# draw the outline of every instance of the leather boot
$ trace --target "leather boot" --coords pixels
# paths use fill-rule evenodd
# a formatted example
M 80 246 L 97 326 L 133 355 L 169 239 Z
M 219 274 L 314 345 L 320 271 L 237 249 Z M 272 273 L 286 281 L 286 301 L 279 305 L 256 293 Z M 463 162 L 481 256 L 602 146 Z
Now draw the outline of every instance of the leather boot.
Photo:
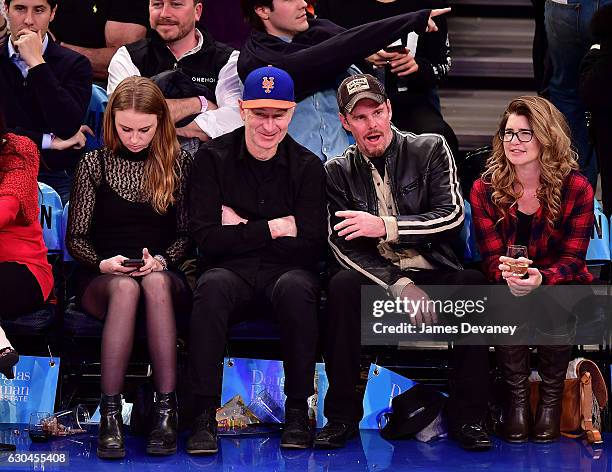
M 178 425 L 177 402 L 175 392 L 167 393 L 161 393 L 155 392 L 153 409 L 154 417 L 152 423 L 153 426 L 148 438 L 146 452 L 152 455 L 168 455 L 175 454 L 177 450 L 177 433 Z
M 538 371 L 542 380 L 539 389 L 539 399 L 532 436 L 534 442 L 543 443 L 555 441 L 560 436 L 561 403 L 567 368 L 572 350 L 572 346 L 560 345 L 553 346 L 538 346 Z
M 123 431 L 121 394 L 108 396 L 102 393 L 100 408 L 100 421 L 98 437 L 97 455 L 101 458 L 110 459 L 123 458 L 125 455 L 125 449 Z
M 529 402 L 529 377 L 530 373 L 529 362 L 529 346 L 495 346 L 497 361 L 501 369 L 504 381 L 508 394 L 501 434 L 505 440 L 512 443 L 518 443 L 527 441 L 529 434 L 530 417 Z

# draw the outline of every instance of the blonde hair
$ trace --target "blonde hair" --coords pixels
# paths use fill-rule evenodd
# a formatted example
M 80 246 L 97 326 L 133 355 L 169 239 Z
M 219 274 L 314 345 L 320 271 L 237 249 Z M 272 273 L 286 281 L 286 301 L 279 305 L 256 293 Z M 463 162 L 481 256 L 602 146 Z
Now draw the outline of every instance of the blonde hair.
M 153 114 L 157 116 L 157 128 L 150 145 L 148 156 L 145 162 L 143 181 L 143 190 L 151 199 L 151 204 L 155 211 L 160 214 L 166 213 L 169 206 L 175 203 L 174 193 L 179 183 L 179 177 L 177 173 L 176 164 L 180 149 L 174 124 L 162 92 L 151 79 L 135 76 L 124 79 L 117 87 L 110 97 L 104 116 L 104 140 L 106 147 L 114 153 L 119 151 L 122 144 L 115 127 L 115 115 L 117 111 L 131 110 L 147 114 Z
M 526 117 L 533 129 L 533 137 L 539 141 L 542 149 L 539 156 L 540 172 L 540 183 L 536 195 L 542 206 L 549 223 L 552 227 L 560 216 L 561 200 L 561 193 L 564 181 L 570 172 L 578 169 L 577 155 L 571 146 L 570 130 L 565 118 L 557 108 L 545 99 L 535 96 L 521 96 L 511 101 L 504 112 L 498 129 L 502 134 L 505 129 L 509 116 L 513 114 Z M 514 185 L 518 183 L 514 166 L 505 155 L 503 143 L 498 133 L 493 139 L 493 151 L 487 162 L 485 171 L 482 176 L 484 181 L 491 184 L 493 189 L 492 201 L 502 215 L 498 223 L 507 216 L 509 210 L 524 193 L 519 183 L 517 190 Z

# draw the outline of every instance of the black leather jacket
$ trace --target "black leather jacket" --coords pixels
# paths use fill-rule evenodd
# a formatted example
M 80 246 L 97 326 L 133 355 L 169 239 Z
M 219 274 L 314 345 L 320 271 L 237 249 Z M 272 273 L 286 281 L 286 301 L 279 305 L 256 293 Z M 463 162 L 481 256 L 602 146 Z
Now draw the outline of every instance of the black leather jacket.
M 391 247 L 399 251 L 408 248 L 415 249 L 436 268 L 462 269 L 460 262 L 448 243 L 456 239 L 462 228 L 464 217 L 464 206 L 454 160 L 446 142 L 441 136 L 432 134 L 417 135 L 399 131 L 393 128 L 394 137 L 384 156 L 393 196 L 399 213 L 397 217 L 399 236 L 397 240 L 390 242 Z M 359 210 L 378 215 L 378 203 L 370 165 L 356 146 L 352 145 L 345 151 L 344 155 L 326 162 L 329 229 L 329 243 L 336 258 L 343 267 L 358 271 L 386 289 L 403 277 L 410 278 L 409 271 L 404 271 L 381 255 L 376 247 L 381 239 L 361 238 L 347 241 L 331 229 L 342 219 L 335 216 L 335 212 L 341 210 Z

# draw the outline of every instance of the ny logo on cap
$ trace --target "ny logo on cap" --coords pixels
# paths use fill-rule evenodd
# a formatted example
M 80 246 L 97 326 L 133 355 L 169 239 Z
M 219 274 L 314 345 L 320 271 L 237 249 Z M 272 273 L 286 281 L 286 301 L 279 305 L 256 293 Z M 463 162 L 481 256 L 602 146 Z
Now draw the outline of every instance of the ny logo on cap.
M 368 81 L 365 77 L 358 77 L 353 80 L 349 81 L 346 85 L 348 94 L 351 95 L 364 90 L 370 90 L 370 87 Z
M 272 89 L 274 89 L 274 77 L 263 77 L 262 86 L 262 88 L 266 91 L 264 92 L 268 94 L 271 93 Z

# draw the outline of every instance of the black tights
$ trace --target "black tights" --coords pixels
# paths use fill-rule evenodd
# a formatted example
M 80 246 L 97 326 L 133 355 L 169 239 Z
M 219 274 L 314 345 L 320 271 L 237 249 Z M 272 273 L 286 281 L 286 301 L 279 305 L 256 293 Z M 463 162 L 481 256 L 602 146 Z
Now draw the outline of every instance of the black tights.
M 181 277 L 171 272 L 152 272 L 143 278 L 106 274 L 98 276 L 89 283 L 82 297 L 81 304 L 88 313 L 105 321 L 102 338 L 101 371 L 101 386 L 103 394 L 114 395 L 123 391 L 123 382 L 133 345 L 135 326 L 139 303 L 142 297 L 146 319 L 148 347 L 153 366 L 155 387 L 158 392 L 167 393 L 175 390 L 176 380 L 176 328 L 173 308 L 181 309 L 189 299 L 187 286 Z

